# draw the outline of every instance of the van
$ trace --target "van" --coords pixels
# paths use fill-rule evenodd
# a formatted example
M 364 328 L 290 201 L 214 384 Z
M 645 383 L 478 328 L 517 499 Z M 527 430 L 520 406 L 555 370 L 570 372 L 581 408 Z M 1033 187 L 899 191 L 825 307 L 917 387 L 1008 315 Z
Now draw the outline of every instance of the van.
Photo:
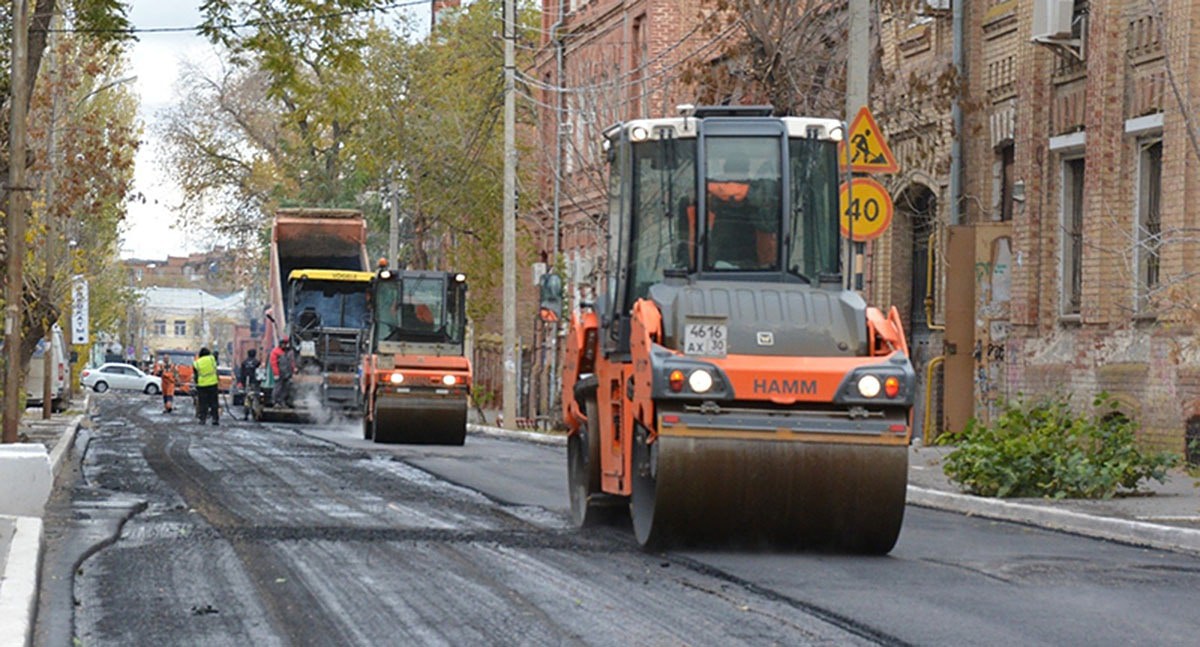
M 51 410 L 56 413 L 65 410 L 69 375 L 65 345 L 61 328 L 56 324 L 52 327 L 50 348 L 52 372 L 51 379 Z M 45 339 L 41 339 L 38 343 L 29 365 L 25 383 L 27 396 L 26 407 L 43 407 L 44 361 L 47 345 Z

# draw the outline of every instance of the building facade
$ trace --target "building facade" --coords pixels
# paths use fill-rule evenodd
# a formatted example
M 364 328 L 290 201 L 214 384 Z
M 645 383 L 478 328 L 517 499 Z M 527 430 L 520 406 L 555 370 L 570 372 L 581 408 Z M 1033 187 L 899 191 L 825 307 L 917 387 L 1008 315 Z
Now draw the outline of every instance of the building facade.
M 243 292 L 239 291 L 222 297 L 198 289 L 151 287 L 140 290 L 140 314 L 137 336 L 132 345 L 137 350 L 137 360 L 155 359 L 160 352 L 168 350 L 186 350 L 196 353 L 202 347 L 207 347 L 218 353 L 221 365 L 236 365 L 242 358 L 234 356 L 246 349 L 244 338 L 249 336 L 248 316 Z
M 1144 442 L 1181 451 L 1200 436 L 1200 349 L 1193 331 L 1200 312 L 1200 281 L 1190 273 L 1200 246 L 1189 233 L 1196 230 L 1186 204 L 1200 197 L 1200 119 L 1190 108 L 1200 97 L 1200 5 L 1186 0 L 988 0 L 961 4 L 961 76 L 954 63 L 955 17 L 946 1 L 893 2 L 878 17 L 871 47 L 881 70 L 872 78 L 871 105 L 902 168 L 884 180 L 897 208 L 890 231 L 868 245 L 864 290 L 869 302 L 899 307 L 913 343 L 914 362 L 922 376 L 932 361 L 934 379 L 932 423 L 959 430 L 970 417 L 989 419 L 1009 400 L 1058 392 L 1085 410 L 1100 391 L 1110 392 L 1140 424 Z M 559 239 L 569 283 L 584 285 L 602 274 L 603 182 L 594 176 L 597 151 L 586 150 L 606 124 L 626 117 L 672 114 L 671 104 L 689 101 L 688 89 L 670 72 L 694 52 L 695 4 L 652 0 L 548 0 L 543 3 L 543 46 L 537 62 L 545 196 L 555 193 L 553 169 L 559 169 Z M 563 145 L 558 164 L 552 156 L 557 137 Z M 951 196 L 951 177 L 958 177 L 958 201 Z
M 1144 441 L 1181 452 L 1200 430 L 1200 360 L 1194 332 L 1200 283 L 1191 271 L 1200 248 L 1188 232 L 1195 231 L 1195 215 L 1186 205 L 1200 196 L 1200 119 L 1192 108 L 1200 99 L 1200 5 L 1186 0 L 1128 0 L 1121 2 L 1075 0 L 1060 16 L 1035 17 L 1033 10 L 1043 3 L 1011 2 L 1020 44 L 1014 55 L 1015 133 L 1012 294 L 1012 320 L 1004 359 L 1009 393 L 1068 392 L 1083 406 L 1098 392 L 1107 391 L 1120 400 L 1122 412 L 1140 422 Z

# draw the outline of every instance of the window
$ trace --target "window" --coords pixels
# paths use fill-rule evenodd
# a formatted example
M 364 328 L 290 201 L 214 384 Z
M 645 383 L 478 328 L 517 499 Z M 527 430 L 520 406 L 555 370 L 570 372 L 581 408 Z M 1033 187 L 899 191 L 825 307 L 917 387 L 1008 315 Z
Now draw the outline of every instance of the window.
M 1136 257 L 1137 267 L 1137 306 L 1139 310 L 1147 308 L 1151 296 L 1160 283 L 1160 252 L 1162 240 L 1161 199 L 1162 139 L 1139 142 L 1138 175 Z
M 1064 160 L 1063 164 L 1062 185 L 1063 189 L 1061 210 L 1062 220 L 1062 279 L 1062 315 L 1076 315 L 1080 313 L 1082 286 L 1083 192 L 1084 184 L 1085 160 L 1081 157 Z
M 1015 158 L 1015 147 L 1012 141 L 1008 141 L 997 147 L 995 153 L 995 194 L 997 202 L 994 206 L 994 220 L 1005 222 L 1011 221 L 1013 214 L 1013 170 Z
M 187 336 L 187 324 L 185 320 L 174 320 L 174 336 Z
M 166 326 L 167 328 L 166 320 L 155 320 L 153 324 L 154 326 L 154 334 L 160 336 L 166 335 Z
M 693 265 L 696 235 L 695 139 L 664 139 L 633 145 L 633 167 L 634 173 L 633 194 L 631 279 L 632 295 L 634 299 L 647 296 L 649 287 L 663 280 L 666 270 L 690 270 Z
M 707 240 L 704 263 L 704 270 L 772 270 L 779 268 L 778 241 L 780 237 L 782 181 L 781 158 L 778 139 L 765 137 L 709 137 L 706 141 L 706 167 Z

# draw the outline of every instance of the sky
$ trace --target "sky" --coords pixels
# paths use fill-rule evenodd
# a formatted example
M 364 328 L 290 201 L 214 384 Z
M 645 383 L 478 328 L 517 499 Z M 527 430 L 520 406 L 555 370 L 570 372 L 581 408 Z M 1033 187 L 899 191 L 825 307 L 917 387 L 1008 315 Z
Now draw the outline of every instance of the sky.
M 141 33 L 129 52 L 130 74 L 137 77 L 132 83 L 140 98 L 139 117 L 143 125 L 142 144 L 135 159 L 134 194 L 145 195 L 145 202 L 137 201 L 129 203 L 120 254 L 122 258 L 163 259 L 169 256 L 207 250 L 212 241 L 189 235 L 174 226 L 176 218 L 170 207 L 181 202 L 180 190 L 159 167 L 160 145 L 155 130 L 159 114 L 177 101 L 176 84 L 184 60 L 216 67 L 218 53 L 206 40 L 190 32 L 172 33 Z M 131 21 L 137 29 L 198 26 L 201 19 L 198 7 L 202 0 L 126 0 Z M 428 16 L 428 7 L 419 7 L 410 11 Z
M 192 33 L 140 34 L 129 55 L 130 74 L 135 75 L 134 87 L 140 98 L 139 117 L 143 125 L 142 144 L 135 159 L 134 192 L 145 195 L 145 202 L 135 201 L 129 204 L 121 251 L 122 258 L 165 259 L 167 255 L 179 255 L 202 250 L 205 241 L 188 239 L 184 232 L 173 227 L 175 216 L 169 208 L 180 201 L 180 190 L 158 168 L 159 143 L 154 131 L 157 115 L 175 102 L 175 86 L 183 60 L 216 61 L 216 53 L 206 41 Z M 129 15 L 130 20 L 138 28 L 193 26 L 200 23 L 199 0 L 133 0 Z

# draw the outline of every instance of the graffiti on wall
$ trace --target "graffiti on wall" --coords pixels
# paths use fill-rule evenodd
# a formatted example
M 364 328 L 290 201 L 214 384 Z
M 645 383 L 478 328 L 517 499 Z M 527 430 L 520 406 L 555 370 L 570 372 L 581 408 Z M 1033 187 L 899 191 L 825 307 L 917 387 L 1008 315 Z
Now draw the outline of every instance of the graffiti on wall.
M 1011 271 L 1012 265 L 1011 238 L 1007 235 L 999 235 L 991 240 L 984 254 L 979 254 L 975 265 L 976 299 L 975 345 L 973 356 L 975 363 L 975 378 L 976 412 L 985 422 L 991 420 L 998 412 L 1006 392 L 1005 383 L 1005 360 L 1009 326 L 1009 309 L 1011 297 Z M 981 243 L 987 243 L 986 239 L 981 235 Z

